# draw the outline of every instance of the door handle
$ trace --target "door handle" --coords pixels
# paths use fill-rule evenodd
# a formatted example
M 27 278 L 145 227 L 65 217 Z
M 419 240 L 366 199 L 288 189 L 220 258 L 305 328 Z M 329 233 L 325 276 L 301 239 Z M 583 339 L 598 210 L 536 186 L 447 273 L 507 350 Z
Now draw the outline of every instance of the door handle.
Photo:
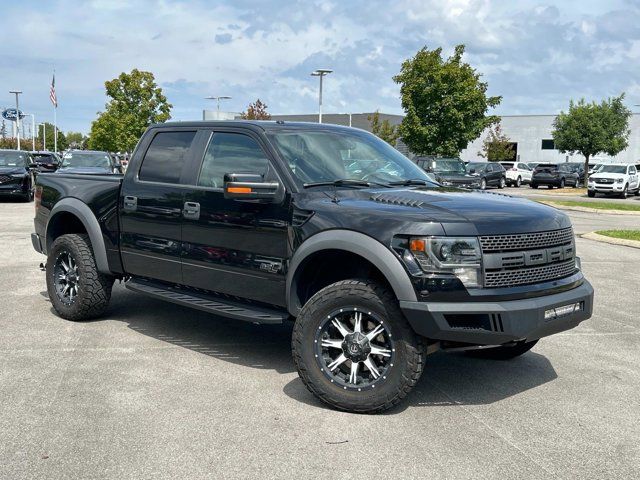
M 196 202 L 185 202 L 183 210 L 183 218 L 189 219 L 198 220 L 200 215 L 200 204 Z
M 135 211 L 137 208 L 137 197 L 133 196 L 125 196 L 124 199 L 124 210 L 127 211 Z

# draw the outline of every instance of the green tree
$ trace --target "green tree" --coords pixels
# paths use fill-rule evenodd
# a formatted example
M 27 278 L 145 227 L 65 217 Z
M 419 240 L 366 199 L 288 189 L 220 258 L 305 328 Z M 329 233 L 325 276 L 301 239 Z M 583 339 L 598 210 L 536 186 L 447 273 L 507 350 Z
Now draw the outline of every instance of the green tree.
M 400 136 L 410 149 L 418 155 L 430 155 L 455 156 L 488 127 L 499 120 L 497 116 L 487 116 L 488 109 L 498 106 L 501 100 L 500 96 L 486 96 L 487 83 L 480 80 L 481 75 L 467 63 L 461 62 L 466 46 L 458 44 L 455 48 L 454 54 L 445 61 L 442 57 L 442 49 L 429 50 L 425 47 L 418 51 L 414 57 L 403 62 L 400 73 L 394 77 L 394 81 L 400 85 L 401 102 L 406 114 L 399 128 Z
M 106 94 L 110 99 L 105 106 L 105 112 L 98 112 L 98 117 L 92 124 L 88 145 L 92 149 L 112 151 L 132 151 L 147 127 L 154 123 L 163 123 L 169 119 L 172 106 L 164 95 L 161 88 L 156 85 L 154 76 L 151 72 L 141 71 L 134 69 L 129 73 L 122 73 L 115 79 L 105 82 Z
M 243 119 L 254 120 L 267 120 L 271 119 L 271 115 L 267 111 L 268 106 L 258 98 L 255 103 L 250 103 L 246 111 L 241 113 L 240 117 Z
M 55 143 L 55 129 L 53 124 L 45 121 L 44 126 L 46 141 L 42 144 L 46 144 L 47 150 L 53 151 Z M 58 128 L 58 134 L 57 143 L 58 151 L 62 151 L 68 148 L 69 144 L 63 132 Z M 39 127 L 38 138 L 40 140 L 42 140 L 42 128 L 44 127 Z
M 369 115 L 367 118 L 370 123 L 372 133 L 391 145 L 395 147 L 399 134 L 397 125 L 392 125 L 387 118 L 386 120 L 380 121 L 379 111 L 376 110 L 373 115 Z
M 613 156 L 625 149 L 628 145 L 628 139 L 630 131 L 628 125 L 631 112 L 623 105 L 624 92 L 620 96 L 603 100 L 599 104 L 595 102 L 587 103 L 582 99 L 575 103 L 571 100 L 567 114 L 563 111 L 556 117 L 552 134 L 556 148 L 563 153 L 579 153 L 585 157 L 585 172 L 589 170 L 588 165 L 590 157 L 603 152 Z
M 66 139 L 68 143 L 70 148 L 79 149 L 85 149 L 88 137 L 80 132 L 75 132 L 69 131 L 66 135 Z
M 487 136 L 483 142 L 481 151 L 477 152 L 479 156 L 485 158 L 489 161 L 499 161 L 512 160 L 514 156 L 513 142 L 502 132 L 501 125 L 498 121 L 494 126 L 490 128 Z

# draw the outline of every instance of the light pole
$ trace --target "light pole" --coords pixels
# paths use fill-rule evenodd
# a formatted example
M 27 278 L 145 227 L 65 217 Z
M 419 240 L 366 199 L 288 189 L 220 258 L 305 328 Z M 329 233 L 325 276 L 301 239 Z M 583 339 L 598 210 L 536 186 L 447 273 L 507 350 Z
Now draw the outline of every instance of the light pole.
M 32 151 L 35 151 L 35 118 L 34 114 L 25 114 L 25 116 L 30 116 L 31 118 L 31 128 L 32 146 Z
M 37 126 L 42 126 L 43 128 L 43 150 L 46 151 L 46 123 L 41 123 Z
M 9 93 L 15 94 L 16 98 L 16 121 L 15 119 L 16 124 L 17 144 L 17 150 L 20 150 L 20 128 L 19 124 L 20 120 L 19 99 L 19 95 L 23 91 L 19 91 L 15 90 L 16 91 L 10 91 Z
M 319 78 L 319 119 L 318 123 L 322 123 L 322 103 L 323 81 L 323 77 L 328 74 L 333 72 L 333 70 L 327 69 L 317 69 L 311 73 L 311 76 L 318 76 Z
M 220 120 L 220 100 L 225 100 L 233 98 L 229 96 L 208 96 L 210 97 L 205 97 L 205 99 L 214 100 L 216 100 L 217 104 L 217 120 Z M 203 116 L 204 118 L 204 113 Z

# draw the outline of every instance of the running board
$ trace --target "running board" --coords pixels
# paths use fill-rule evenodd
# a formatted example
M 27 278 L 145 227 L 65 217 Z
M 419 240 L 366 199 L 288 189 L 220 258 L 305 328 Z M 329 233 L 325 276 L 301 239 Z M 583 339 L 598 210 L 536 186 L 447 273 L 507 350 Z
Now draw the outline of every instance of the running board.
M 133 279 L 125 282 L 125 287 L 132 291 L 180 305 L 201 310 L 206 312 L 239 320 L 260 324 L 280 324 L 289 317 L 287 312 L 260 306 L 248 305 L 215 296 L 181 290 L 165 285 L 137 279 Z

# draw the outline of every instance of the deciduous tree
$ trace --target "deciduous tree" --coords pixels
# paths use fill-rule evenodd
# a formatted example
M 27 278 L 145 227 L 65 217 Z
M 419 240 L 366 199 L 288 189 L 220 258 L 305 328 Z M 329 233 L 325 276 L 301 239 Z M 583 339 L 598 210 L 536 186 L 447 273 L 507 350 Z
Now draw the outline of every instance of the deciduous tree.
M 146 128 L 152 123 L 163 123 L 169 119 L 172 106 L 155 82 L 154 75 L 150 72 L 134 69 L 129 73 L 122 73 L 115 79 L 105 82 L 106 94 L 110 99 L 105 106 L 105 111 L 98 114 L 98 118 L 93 122 L 88 143 L 89 148 L 98 150 L 117 151 L 132 151 Z
M 480 80 L 481 76 L 476 70 L 461 60 L 465 50 L 464 45 L 457 45 L 454 54 L 446 60 L 442 58 L 442 48 L 429 50 L 425 47 L 418 51 L 415 56 L 403 62 L 400 73 L 393 78 L 400 85 L 401 101 L 406 114 L 400 126 L 400 136 L 410 149 L 418 155 L 429 155 L 456 156 L 471 141 L 475 139 L 489 126 L 498 121 L 498 117 L 486 115 L 489 109 L 497 106 L 502 98 L 498 96 L 487 96 L 487 83 Z
M 377 111 L 372 115 L 367 116 L 370 123 L 371 132 L 394 147 L 399 136 L 397 125 L 392 125 L 387 118 L 386 120 L 380 121 L 379 111 Z
M 599 104 L 595 102 L 587 103 L 582 99 L 575 103 L 572 99 L 570 103 L 568 112 L 561 112 L 554 121 L 554 129 L 552 134 L 556 148 L 563 153 L 579 153 L 585 157 L 585 172 L 589 171 L 588 163 L 591 157 L 600 153 L 615 155 L 626 148 L 630 131 L 628 125 L 631 113 L 623 103 L 624 93 L 619 96 L 603 100 Z
M 263 102 L 259 98 L 253 103 L 249 104 L 246 111 L 241 113 L 240 117 L 243 119 L 254 120 L 267 120 L 271 119 L 271 115 L 267 111 L 268 106 Z
M 514 155 L 513 144 L 507 136 L 502 131 L 500 122 L 499 122 L 490 128 L 486 138 L 483 142 L 482 149 L 478 153 L 479 156 L 485 158 L 489 161 L 501 161 L 513 159 Z

